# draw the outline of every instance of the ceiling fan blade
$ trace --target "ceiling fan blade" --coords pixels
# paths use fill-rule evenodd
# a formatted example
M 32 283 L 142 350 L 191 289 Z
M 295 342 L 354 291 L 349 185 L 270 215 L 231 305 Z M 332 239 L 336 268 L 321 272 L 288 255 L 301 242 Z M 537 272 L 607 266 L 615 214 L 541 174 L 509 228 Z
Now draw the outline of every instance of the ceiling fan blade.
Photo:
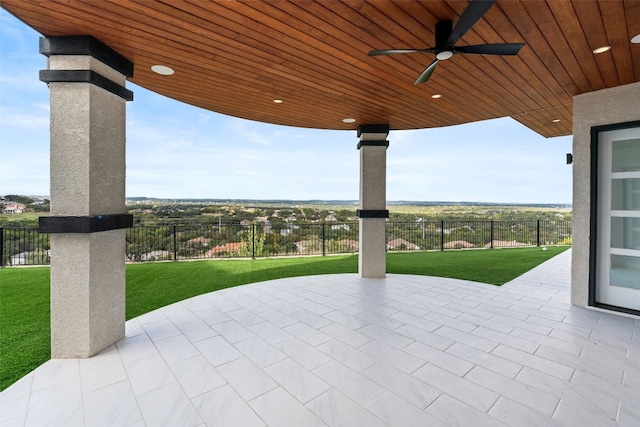
M 453 46 L 488 10 L 497 0 L 473 0 L 463 12 L 452 31 L 449 37 L 449 46 Z
M 466 46 L 460 46 L 453 48 L 454 53 L 471 54 L 498 55 L 516 55 L 525 44 L 523 43 L 505 43 L 503 44 L 489 44 Z
M 427 52 L 431 50 L 429 49 L 413 49 L 407 48 L 409 49 L 390 49 L 376 50 L 372 50 L 368 52 L 368 56 L 388 55 L 393 54 L 401 54 L 419 52 Z
M 438 59 L 435 59 L 421 74 L 415 82 L 414 85 L 415 85 L 426 82 L 430 78 L 434 71 L 439 61 Z

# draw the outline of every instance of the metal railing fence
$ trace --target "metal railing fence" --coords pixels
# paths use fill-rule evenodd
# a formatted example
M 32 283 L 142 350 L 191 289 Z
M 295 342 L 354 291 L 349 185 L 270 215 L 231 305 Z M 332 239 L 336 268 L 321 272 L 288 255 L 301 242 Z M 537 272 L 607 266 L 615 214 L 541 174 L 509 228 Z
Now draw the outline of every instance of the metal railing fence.
M 8 228 L 0 227 L 0 267 L 12 265 L 48 265 L 50 262 L 50 243 L 49 234 L 45 233 L 39 233 L 37 228 Z
M 137 226 L 126 230 L 126 262 L 139 262 L 170 260 L 225 258 L 251 258 L 280 256 L 323 255 L 357 253 L 359 248 L 359 222 L 300 224 L 289 223 L 275 224 L 258 222 L 250 225 L 229 224 L 185 226 L 175 225 Z M 571 221 L 450 221 L 386 222 L 386 245 L 388 251 L 414 251 L 556 245 L 571 245 Z M 50 243 L 48 234 L 38 232 L 37 228 L 0 227 L 0 266 L 33 265 L 47 265 L 50 261 Z
M 571 245 L 571 239 L 572 225 L 571 221 L 545 221 L 541 220 L 527 221 L 427 221 L 407 223 L 403 222 L 387 222 L 387 250 L 437 250 L 479 248 L 497 248 L 554 245 Z

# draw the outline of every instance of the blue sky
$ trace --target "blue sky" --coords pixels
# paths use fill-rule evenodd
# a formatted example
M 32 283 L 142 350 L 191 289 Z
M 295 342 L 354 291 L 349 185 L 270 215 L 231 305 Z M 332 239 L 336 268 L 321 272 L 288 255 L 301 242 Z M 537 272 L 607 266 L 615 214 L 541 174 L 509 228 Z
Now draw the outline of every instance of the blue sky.
M 128 83 L 128 88 L 134 92 L 134 101 L 127 104 L 127 197 L 143 196 L 163 198 L 308 199 L 358 199 L 359 163 L 356 131 L 313 130 L 264 124 L 218 114 L 183 104 Z M 571 167 L 565 164 L 565 154 L 571 151 L 571 136 L 545 139 L 510 118 L 506 118 L 445 128 L 390 132 L 387 156 L 387 200 L 500 202 L 505 203 L 571 203 Z M 45 58 L 37 52 L 39 34 L 0 8 L 0 194 L 49 195 L 49 120 L 48 91 L 46 84 L 38 80 L 38 72 L 45 67 Z

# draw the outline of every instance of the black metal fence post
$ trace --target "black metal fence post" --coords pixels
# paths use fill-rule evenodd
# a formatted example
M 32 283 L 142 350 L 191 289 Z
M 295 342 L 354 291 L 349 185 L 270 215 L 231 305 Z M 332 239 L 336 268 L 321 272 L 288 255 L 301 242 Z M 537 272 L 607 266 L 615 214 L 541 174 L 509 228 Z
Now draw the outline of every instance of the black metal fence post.
M 175 225 L 173 225 L 173 231 L 172 229 L 173 239 L 173 260 L 176 261 L 177 261 L 177 226 Z
M 440 226 L 441 224 L 440 249 L 442 252 L 444 249 L 444 222 L 442 219 Z
M 5 266 L 4 247 L 4 228 L 0 226 L 0 267 L 4 267 Z
M 326 236 L 325 227 L 325 223 L 322 223 L 322 256 L 326 256 Z
M 494 222 L 492 219 L 490 222 L 490 248 L 493 249 L 494 247 Z
M 252 226 L 252 258 L 255 259 L 255 223 L 253 223 Z
M 537 233 L 536 238 L 538 248 L 540 245 L 540 221 L 538 218 L 537 223 Z

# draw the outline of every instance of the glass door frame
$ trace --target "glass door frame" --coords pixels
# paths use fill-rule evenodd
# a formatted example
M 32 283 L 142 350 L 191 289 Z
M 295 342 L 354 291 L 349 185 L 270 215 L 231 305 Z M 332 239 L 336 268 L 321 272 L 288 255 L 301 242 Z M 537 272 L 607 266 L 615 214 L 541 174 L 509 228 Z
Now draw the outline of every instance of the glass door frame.
M 590 227 L 589 270 L 588 305 L 605 309 L 622 312 L 635 315 L 640 315 L 640 311 L 624 307 L 615 306 L 599 302 L 596 297 L 596 291 L 598 267 L 598 246 L 599 200 L 598 195 L 599 177 L 599 149 L 600 133 L 605 132 L 625 129 L 640 128 L 640 120 L 628 122 L 591 127 L 591 148 L 590 181 L 591 200 L 590 201 Z

